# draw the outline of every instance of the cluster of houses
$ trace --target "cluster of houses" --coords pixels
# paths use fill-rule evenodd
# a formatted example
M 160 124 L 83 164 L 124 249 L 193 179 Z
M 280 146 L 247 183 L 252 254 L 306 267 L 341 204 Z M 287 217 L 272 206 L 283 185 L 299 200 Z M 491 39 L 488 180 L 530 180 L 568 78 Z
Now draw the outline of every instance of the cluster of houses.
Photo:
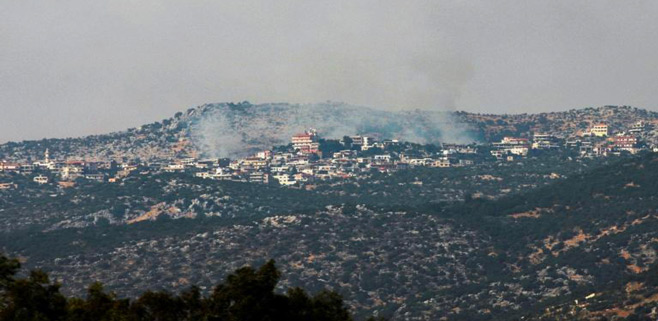
M 269 184 L 313 186 L 313 181 L 358 177 L 368 175 L 374 171 L 388 173 L 415 167 L 428 167 L 441 168 L 472 165 L 480 146 L 470 145 L 443 144 L 440 150 L 432 153 L 408 153 L 398 148 L 401 143 L 396 140 L 378 141 L 371 137 L 361 135 L 346 137 L 339 144 L 346 149 L 330 150 L 330 156 L 326 149 L 322 150 L 319 136 L 314 129 L 292 136 L 290 147 L 262 151 L 247 157 L 236 159 L 209 159 L 181 158 L 155 163 L 118 163 L 114 161 L 84 161 L 76 160 L 58 161 L 52 159 L 46 149 L 43 159 L 29 163 L 15 163 L 0 161 L 0 172 L 14 172 L 27 175 L 37 184 L 55 183 L 63 187 L 73 187 L 77 179 L 114 183 L 128 176 L 162 172 L 185 173 L 206 179 L 225 180 Z M 576 149 L 583 157 L 603 156 L 625 152 L 632 153 L 652 148 L 644 141 L 652 127 L 644 123 L 638 123 L 627 129 L 612 132 L 606 124 L 595 124 L 587 130 L 572 137 L 561 137 L 551 134 L 536 133 L 530 138 L 505 137 L 499 142 L 492 143 L 490 152 L 497 160 L 513 160 L 527 156 L 533 150 Z M 0 182 L 0 190 L 16 188 L 14 183 Z
M 89 162 L 73 160 L 61 161 L 57 161 L 50 158 L 48 149 L 46 149 L 43 159 L 30 163 L 17 163 L 0 161 L 0 172 L 9 172 L 20 173 L 26 175 L 39 174 L 32 178 L 33 182 L 40 184 L 46 184 L 51 182 L 51 176 L 54 175 L 60 178 L 60 185 L 65 186 L 72 186 L 72 182 L 79 178 L 102 182 L 107 180 L 107 175 L 102 171 L 111 169 L 113 162 Z M 0 189 L 8 189 L 16 186 L 17 184 L 9 183 L 0 184 Z
M 169 160 L 159 163 L 118 163 L 114 161 L 101 162 L 75 161 L 58 161 L 51 159 L 47 149 L 43 159 L 27 164 L 0 162 L 0 172 L 15 172 L 32 176 L 32 180 L 38 184 L 55 183 L 63 187 L 75 186 L 75 180 L 82 179 L 104 182 L 116 182 L 128 176 L 161 172 L 178 173 L 188 173 L 200 178 L 260 183 L 277 183 L 281 185 L 309 185 L 316 180 L 341 179 L 366 175 L 376 171 L 388 173 L 419 166 L 441 168 L 470 165 L 474 161 L 457 156 L 477 153 L 476 146 L 456 145 L 444 145 L 441 152 L 430 154 L 425 153 L 422 157 L 408 155 L 403 152 L 390 152 L 389 147 L 399 146 L 400 142 L 396 140 L 385 140 L 380 142 L 368 136 L 349 136 L 349 149 L 332 151 L 330 155 L 324 155 L 320 148 L 320 141 L 317 132 L 312 129 L 292 137 L 290 147 L 279 151 L 265 150 L 244 158 L 234 159 L 207 159 L 185 158 Z M 14 183 L 0 185 L 1 190 L 16 187 Z M 373 154 L 372 149 L 379 149 Z
M 504 159 L 511 160 L 527 156 L 530 150 L 547 150 L 563 148 L 574 149 L 583 157 L 590 157 L 616 155 L 626 152 L 633 154 L 646 150 L 658 152 L 658 145 L 653 146 L 646 141 L 647 135 L 653 127 L 649 123 L 639 122 L 629 128 L 613 132 L 607 124 L 599 123 L 591 126 L 584 132 L 565 138 L 550 134 L 535 133 L 531 139 L 526 138 L 504 137 L 501 141 L 492 144 L 491 154 L 500 160 Z
M 388 148 L 400 143 L 395 140 L 375 141 L 372 137 L 362 136 L 349 137 L 351 149 L 334 151 L 331 155 L 324 155 L 320 148 L 319 138 L 315 130 L 310 130 L 303 133 L 294 135 L 291 140 L 291 149 L 284 151 L 262 151 L 248 157 L 234 160 L 225 166 L 210 166 L 210 170 L 194 173 L 198 177 L 223 180 L 237 180 L 261 183 L 275 182 L 281 185 L 307 185 L 317 180 L 340 179 L 355 177 L 368 174 L 373 171 L 386 172 L 392 172 L 418 166 L 431 167 L 442 167 L 461 166 L 473 164 L 472 160 L 458 159 L 455 155 L 468 153 L 475 154 L 478 150 L 472 146 L 455 145 L 445 146 L 441 154 L 431 155 L 424 157 L 413 157 L 400 153 L 387 152 Z M 364 155 L 365 152 L 377 147 L 382 153 Z

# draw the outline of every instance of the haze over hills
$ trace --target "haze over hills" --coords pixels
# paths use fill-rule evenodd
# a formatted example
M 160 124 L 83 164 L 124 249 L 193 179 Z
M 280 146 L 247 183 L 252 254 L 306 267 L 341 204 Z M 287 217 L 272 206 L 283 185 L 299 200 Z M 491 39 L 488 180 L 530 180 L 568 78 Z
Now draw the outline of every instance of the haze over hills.
M 472 142 L 477 138 L 466 126 L 459 124 L 451 113 L 423 111 L 390 112 L 339 103 L 327 103 L 307 105 L 275 104 L 252 105 L 246 102 L 238 103 L 207 104 L 178 113 L 174 117 L 121 132 L 73 139 L 57 139 L 29 142 L 4 144 L 0 148 L 0 156 L 10 157 L 40 157 L 47 144 L 53 156 L 64 155 L 83 158 L 129 158 L 154 159 L 182 155 L 205 157 L 226 157 L 240 155 L 278 145 L 287 144 L 293 134 L 312 128 L 317 129 L 324 138 L 339 138 L 345 135 L 370 134 L 383 138 L 393 138 L 424 143 L 445 141 Z
M 148 289 L 183 290 L 195 283 L 204 294 L 230 272 L 244 265 L 258 265 L 273 257 L 284 274 L 280 288 L 301 286 L 315 292 L 330 288 L 340 293 L 357 316 L 377 315 L 399 320 L 474 320 L 570 318 L 575 310 L 584 320 L 599 316 L 651 315 L 651 309 L 658 306 L 658 282 L 651 278 L 658 265 L 655 226 L 658 220 L 655 214 L 658 176 L 656 146 L 658 114 L 633 107 L 609 106 L 552 113 L 504 115 L 419 111 L 389 112 L 337 103 L 309 105 L 272 104 L 254 105 L 245 102 L 204 105 L 178 113 L 172 118 L 116 133 L 72 139 L 50 139 L 0 145 L 0 249 L 21 258 L 28 268 L 44 268 L 64 284 L 63 293 L 82 296 L 87 285 L 98 280 L 121 295 L 136 297 Z M 290 143 L 290 136 L 311 126 L 326 139 L 301 134 L 302 143 Z M 359 133 L 378 138 L 367 144 L 362 136 L 342 137 Z M 592 131 L 593 124 L 606 124 L 600 136 Z M 439 144 L 478 141 L 470 145 Z
M 577 160 L 566 157 L 534 157 L 518 162 L 491 163 L 485 166 L 442 169 L 416 169 L 339 184 L 331 181 L 309 191 L 253 184 L 204 180 L 179 174 L 152 174 L 126 180 L 119 185 L 89 183 L 70 189 L 24 184 L 27 188 L 7 193 L 2 200 L 3 216 L 14 229 L 1 232 L 3 248 L 24 257 L 28 267 L 44 267 L 65 284 L 65 292 L 81 295 L 86 284 L 99 279 L 121 294 L 135 295 L 148 288 L 183 289 L 194 283 L 206 287 L 222 279 L 226 272 L 246 264 L 260 264 L 264 258 L 275 258 L 285 275 L 282 287 L 302 285 L 314 292 L 328 287 L 342 293 L 357 315 L 376 314 L 399 320 L 441 319 L 456 320 L 513 320 L 525 315 L 539 320 L 562 315 L 568 320 L 576 310 L 585 321 L 597 316 L 631 315 L 639 307 L 649 311 L 658 304 L 654 297 L 658 290 L 651 276 L 656 270 L 658 159 L 654 152 L 642 155 L 608 159 Z M 131 223 L 132 218 L 150 211 L 160 211 L 159 220 Z M 439 197 L 452 194 L 469 196 L 434 202 Z
M 244 156 L 250 153 L 288 143 L 292 135 L 310 128 L 316 128 L 320 135 L 327 138 L 339 138 L 346 135 L 365 134 L 382 139 L 395 139 L 419 143 L 457 143 L 490 142 L 506 136 L 528 137 L 534 133 L 548 133 L 563 137 L 581 133 L 594 123 L 606 122 L 611 129 L 626 128 L 639 121 L 651 123 L 658 121 L 658 113 L 630 107 L 608 106 L 547 113 L 503 115 L 421 110 L 393 112 L 341 103 L 327 103 L 300 105 L 282 103 L 254 105 L 244 102 L 208 104 L 177 113 L 174 117 L 120 132 L 76 138 L 56 139 L 47 139 L 35 141 L 11 142 L 0 145 L 0 159 L 13 160 L 39 159 L 47 147 L 54 158 L 91 160 L 98 159 L 132 159 L 153 160 L 177 157 L 227 157 Z
M 0 18 L 0 321 L 658 321 L 658 90 L 658 40 L 658 1 L 446 1 L 288 1 L 93 1 L 71 0 L 63 2 L 3 1 Z

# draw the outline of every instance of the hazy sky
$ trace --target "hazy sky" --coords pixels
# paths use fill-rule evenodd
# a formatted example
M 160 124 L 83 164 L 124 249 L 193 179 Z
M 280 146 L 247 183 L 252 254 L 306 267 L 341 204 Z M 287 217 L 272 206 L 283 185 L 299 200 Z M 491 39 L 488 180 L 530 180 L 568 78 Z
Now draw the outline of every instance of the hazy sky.
M 529 112 L 559 110 L 609 104 L 624 104 L 658 110 L 658 1 L 571 1 L 484 0 L 480 1 L 374 1 L 345 0 L 319 1 L 268 0 L 166 1 L 145 0 L 67 1 L 0 0 L 0 141 L 73 136 L 118 130 L 166 118 L 176 112 L 202 103 L 232 101 L 308 103 L 332 100 L 389 109 L 412 108 L 456 109 L 481 112 Z

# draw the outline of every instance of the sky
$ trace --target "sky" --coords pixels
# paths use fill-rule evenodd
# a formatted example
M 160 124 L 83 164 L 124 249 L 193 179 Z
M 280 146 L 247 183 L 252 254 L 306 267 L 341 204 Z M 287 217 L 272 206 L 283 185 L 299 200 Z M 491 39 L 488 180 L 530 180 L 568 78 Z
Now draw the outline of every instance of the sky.
M 115 131 L 167 118 L 179 111 L 205 103 L 230 101 L 312 103 L 331 100 L 389 110 L 412 109 L 460 110 L 491 113 L 514 113 L 556 111 L 602 105 L 629 105 L 658 111 L 658 1 L 559 0 L 545 1 L 510 0 L 434 1 L 339 0 L 327 1 L 264 0 L 180 1 L 134 0 L 91 1 L 87 0 L 29 1 L 0 0 L 0 142 L 49 137 L 71 137 Z

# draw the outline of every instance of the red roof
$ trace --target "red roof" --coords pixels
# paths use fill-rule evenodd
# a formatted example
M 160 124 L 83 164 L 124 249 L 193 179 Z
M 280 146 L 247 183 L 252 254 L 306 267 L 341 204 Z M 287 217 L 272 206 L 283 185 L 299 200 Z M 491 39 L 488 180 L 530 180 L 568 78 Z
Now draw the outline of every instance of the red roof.
M 314 135 L 308 134 L 303 133 L 301 134 L 296 134 L 292 137 L 299 138 L 309 138 L 313 136 Z

